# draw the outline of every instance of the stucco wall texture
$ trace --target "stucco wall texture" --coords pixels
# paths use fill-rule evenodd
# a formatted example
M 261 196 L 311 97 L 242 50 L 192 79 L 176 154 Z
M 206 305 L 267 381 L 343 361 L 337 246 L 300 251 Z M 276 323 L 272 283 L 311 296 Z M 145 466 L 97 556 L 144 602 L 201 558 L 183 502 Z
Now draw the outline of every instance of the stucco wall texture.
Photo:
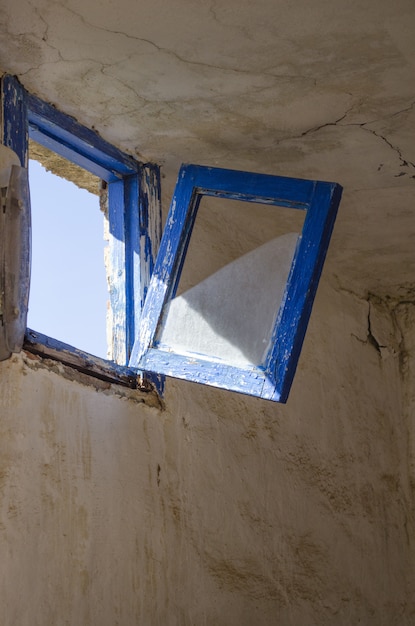
M 168 380 L 164 410 L 146 406 L 140 393 L 123 394 L 105 385 L 100 389 L 68 377 L 24 353 L 0 364 L 0 590 L 3 624 L 8 626 L 83 625 L 283 625 L 402 625 L 414 623 L 413 570 L 414 509 L 412 488 L 414 475 L 413 430 L 409 415 L 413 407 L 414 313 L 411 304 L 394 308 L 382 301 L 367 302 L 322 282 L 289 403 L 281 405 L 184 382 Z
M 0 13 L 0 71 L 17 76 L 25 88 L 101 134 L 103 138 L 142 161 L 161 164 L 164 215 L 182 162 L 337 182 L 345 189 L 293 387 L 286 406 L 168 379 L 163 408 L 149 405 L 148 397 L 99 383 L 21 352 L 0 365 L 0 626 L 414 626 L 415 446 L 415 268 L 414 221 L 415 149 L 415 6 L 413 0 L 295 0 L 226 0 L 117 0 L 3 0 Z M 195 254 L 187 287 L 269 239 L 274 220 L 256 207 L 228 207 L 223 214 L 208 202 L 201 230 L 193 232 Z

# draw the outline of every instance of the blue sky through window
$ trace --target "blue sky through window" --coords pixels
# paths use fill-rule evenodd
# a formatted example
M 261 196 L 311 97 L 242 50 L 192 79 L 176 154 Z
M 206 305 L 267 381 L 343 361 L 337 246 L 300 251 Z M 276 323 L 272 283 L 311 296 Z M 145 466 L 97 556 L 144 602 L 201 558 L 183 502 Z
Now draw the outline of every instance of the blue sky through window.
M 107 357 L 106 318 L 108 295 L 104 261 L 104 219 L 99 207 L 99 197 L 47 171 L 36 161 L 31 160 L 29 166 L 32 218 L 32 268 L 28 318 L 28 327 L 102 358 Z

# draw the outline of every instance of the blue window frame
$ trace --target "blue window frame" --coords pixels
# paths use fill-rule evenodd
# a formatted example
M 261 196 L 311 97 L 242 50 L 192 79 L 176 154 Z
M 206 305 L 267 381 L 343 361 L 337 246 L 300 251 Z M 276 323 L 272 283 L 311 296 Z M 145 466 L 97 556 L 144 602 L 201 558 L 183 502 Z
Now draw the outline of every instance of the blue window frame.
M 113 363 L 94 357 L 29 329 L 25 338 L 25 347 L 42 355 L 60 360 L 87 373 L 134 387 L 138 378 L 141 387 L 148 388 L 148 381 L 161 392 L 166 375 L 280 402 L 286 402 L 292 383 L 341 197 L 341 188 L 337 183 L 303 180 L 192 165 L 186 165 L 181 168 L 159 250 L 161 225 L 160 176 L 158 165 L 139 163 L 69 117 L 25 90 L 13 76 L 3 76 L 2 81 L 2 142 L 17 154 L 23 167 L 28 167 L 28 137 L 98 176 L 108 184 L 108 212 L 111 262 L 110 297 L 113 314 Z M 163 344 L 163 332 L 176 294 L 196 216 L 203 196 L 265 204 L 305 212 L 305 220 L 288 265 L 288 276 L 275 312 L 266 349 L 260 358 L 241 363 L 207 353 L 182 351 L 175 346 Z
M 145 370 L 219 387 L 279 402 L 285 402 L 293 380 L 313 302 L 330 239 L 341 195 L 341 187 L 334 183 L 294 179 L 191 165 L 184 165 L 180 172 L 143 311 L 137 340 L 133 349 L 130 366 Z M 226 199 L 235 199 L 306 211 L 304 223 L 296 248 L 279 309 L 276 313 L 268 347 L 259 363 L 249 362 L 243 365 L 228 362 L 223 358 L 213 358 L 208 354 L 182 352 L 173 346 L 163 344 L 162 337 L 170 305 L 175 297 L 193 227 L 202 197 L 208 195 Z M 235 316 L 241 315 L 241 311 L 235 311 Z
M 7 75 L 2 77 L 2 142 L 17 154 L 23 167 L 28 167 L 28 137 L 104 180 L 108 186 L 108 209 L 110 262 L 109 279 L 113 323 L 112 334 L 112 349 L 113 363 L 127 367 L 160 239 L 161 223 L 160 182 L 159 167 L 154 164 L 142 164 L 105 141 L 93 131 L 81 125 L 77 121 L 26 91 L 16 78 Z M 36 344 L 43 351 L 71 355 L 70 360 L 76 352 L 84 363 L 98 362 L 98 370 L 111 369 L 111 365 L 43 335 L 32 331 L 26 335 L 26 343 Z M 130 376 L 138 378 L 134 371 Z M 162 383 L 157 378 L 158 388 Z

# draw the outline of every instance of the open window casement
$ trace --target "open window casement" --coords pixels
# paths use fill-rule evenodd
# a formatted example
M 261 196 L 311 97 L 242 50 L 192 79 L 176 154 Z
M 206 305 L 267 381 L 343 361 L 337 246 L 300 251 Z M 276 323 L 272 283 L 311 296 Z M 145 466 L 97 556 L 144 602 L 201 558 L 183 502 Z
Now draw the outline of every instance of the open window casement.
M 26 91 L 15 78 L 5 75 L 1 81 L 3 162 L 1 166 L 0 283 L 0 359 L 5 359 L 24 345 L 25 349 L 62 362 L 100 378 L 146 389 L 156 387 L 161 394 L 165 375 L 285 403 L 290 390 L 341 196 L 341 187 L 334 183 L 293 179 L 192 165 L 182 166 L 159 249 L 161 222 L 159 167 L 154 164 L 142 164 L 106 142 L 91 130 Z M 112 361 L 100 359 L 27 328 L 25 336 L 30 270 L 30 205 L 26 169 L 29 137 L 102 179 L 108 187 L 108 209 L 112 331 Z M 266 205 L 278 215 L 283 210 L 305 215 L 300 227 L 280 234 L 215 271 L 187 289 L 178 289 L 200 203 L 204 197 L 226 203 L 233 201 Z M 231 243 L 233 229 L 231 223 L 228 229 Z
M 35 329 L 26 329 L 27 303 L 30 264 L 27 244 L 30 233 L 30 206 L 23 200 L 29 193 L 22 172 L 27 173 L 24 168 L 15 174 L 2 186 L 3 204 L 0 233 L 1 311 L 2 318 L 0 358 L 7 358 L 11 352 L 20 349 L 25 329 L 23 348 L 40 356 L 59 361 L 94 377 L 147 391 L 156 388 L 160 393 L 164 384 L 161 377 L 150 375 L 137 379 L 136 372 L 127 367 L 161 235 L 160 171 L 156 164 L 142 163 L 105 141 L 95 132 L 41 99 L 28 92 L 15 77 L 7 74 L 0 78 L 0 134 L 4 155 L 14 155 L 9 164 L 27 166 L 30 154 L 30 140 L 49 150 L 100 179 L 106 190 L 105 215 L 108 233 L 107 278 L 109 285 L 109 314 L 108 328 L 110 359 L 102 359 L 64 343 L 60 339 L 41 334 Z M 16 205 L 25 206 L 28 211 L 15 213 L 14 209 Z M 19 187 L 17 205 L 13 200 L 15 186 Z M 3 284 L 7 290 L 3 298 Z M 14 267 L 19 264 L 20 272 Z
M 29 293 L 30 271 L 30 202 L 27 169 L 20 166 L 20 160 L 16 153 L 6 146 L 0 145 L 0 307 L 0 360 L 4 360 L 22 349 L 26 329 L 27 311 Z
M 181 168 L 151 280 L 130 362 L 131 367 L 243 393 L 274 401 L 285 402 L 291 387 L 341 196 L 341 187 L 334 183 L 302 180 L 191 165 L 186 165 Z M 283 234 L 227 265 L 188 290 L 178 294 L 178 287 L 200 203 L 204 196 L 275 206 L 276 218 L 280 207 L 306 213 L 301 231 Z

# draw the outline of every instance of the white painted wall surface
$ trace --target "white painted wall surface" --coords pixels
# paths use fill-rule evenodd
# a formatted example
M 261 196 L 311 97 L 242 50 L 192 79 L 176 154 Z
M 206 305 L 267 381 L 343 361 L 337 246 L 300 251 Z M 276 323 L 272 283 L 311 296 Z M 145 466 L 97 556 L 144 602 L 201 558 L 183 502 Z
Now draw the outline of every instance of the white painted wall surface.
M 34 357 L 16 356 L 0 365 L 0 553 L 0 589 L 3 625 L 38 626 L 65 624 L 72 626 L 155 625 L 290 626 L 366 624 L 370 625 L 411 624 L 414 606 L 411 585 L 414 522 L 410 486 L 413 464 L 408 392 L 400 374 L 400 331 L 379 301 L 371 304 L 352 295 L 334 291 L 325 282 L 319 292 L 292 393 L 285 406 L 180 381 L 168 381 L 163 412 L 104 388 L 99 390 L 42 367 Z M 409 330 L 407 363 L 413 363 L 413 330 Z M 369 307 L 373 339 L 368 338 Z
M 26 87 L 137 158 L 162 163 L 164 209 L 168 206 L 180 163 L 188 162 L 289 176 L 336 181 L 345 186 L 342 203 L 290 399 L 284 406 L 183 382 L 168 381 L 164 411 L 69 379 L 29 357 L 17 357 L 0 364 L 0 621 L 2 626 L 271 626 L 414 626 L 415 447 L 414 428 L 414 298 L 415 54 L 415 9 L 412 0 L 281 2 L 273 0 L 212 2 L 123 0 L 119 2 L 3 0 L 1 27 L 0 71 L 16 75 Z M 227 209 L 217 233 L 217 218 L 210 207 L 197 244 L 196 263 L 209 273 L 268 239 L 269 221 L 256 220 L 256 209 Z

